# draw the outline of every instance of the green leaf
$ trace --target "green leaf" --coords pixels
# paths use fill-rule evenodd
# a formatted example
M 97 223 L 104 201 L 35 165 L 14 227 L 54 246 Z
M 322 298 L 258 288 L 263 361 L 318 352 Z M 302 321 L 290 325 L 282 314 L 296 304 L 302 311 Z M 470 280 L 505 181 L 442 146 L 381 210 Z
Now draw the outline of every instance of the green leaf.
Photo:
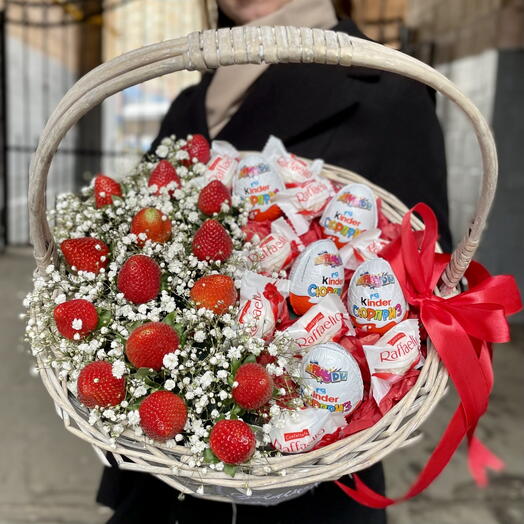
M 237 471 L 238 467 L 234 465 L 228 464 L 224 464 L 224 473 L 232 477 L 234 477 Z
M 241 416 L 244 412 L 245 414 L 245 410 L 237 404 L 235 404 L 231 410 L 231 416 L 235 416 L 236 417 Z
M 150 368 L 142 367 L 137 370 L 135 374 L 134 374 L 136 378 L 139 378 L 144 379 L 149 378 L 156 373 L 153 369 L 153 372 Z
M 214 454 L 210 448 L 206 448 L 204 452 L 204 461 L 207 463 L 217 463 L 220 461 L 219 460 Z
M 227 381 L 230 386 L 232 386 L 234 382 L 234 375 L 232 374 L 231 373 L 228 377 Z
M 99 308 L 97 311 L 98 315 L 98 322 L 97 329 L 98 329 L 104 326 L 108 326 L 111 323 L 112 319 L 111 312 L 108 310 Z
M 232 361 L 231 370 L 232 375 L 234 376 L 236 373 L 236 372 L 242 363 L 243 362 L 239 359 L 236 359 Z
M 176 324 L 175 325 L 176 312 L 174 311 L 165 316 L 162 322 L 163 322 L 169 325 L 174 328 Z
M 254 355 L 250 354 L 244 359 L 243 363 L 256 363 L 256 357 Z

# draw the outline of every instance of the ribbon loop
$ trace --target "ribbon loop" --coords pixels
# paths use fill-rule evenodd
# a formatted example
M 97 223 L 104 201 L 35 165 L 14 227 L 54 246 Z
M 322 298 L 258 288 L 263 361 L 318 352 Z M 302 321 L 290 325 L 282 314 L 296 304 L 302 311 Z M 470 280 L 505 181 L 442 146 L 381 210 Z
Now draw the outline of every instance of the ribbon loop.
M 419 312 L 419 318 L 459 394 L 460 402 L 444 433 L 418 478 L 405 495 L 398 499 L 392 499 L 374 492 L 355 475 L 355 487 L 351 488 L 339 482 L 336 483 L 346 494 L 362 504 L 375 508 L 382 508 L 410 498 L 425 490 L 445 467 L 464 438 L 468 439 L 468 462 L 472 476 L 479 485 L 485 485 L 487 481 L 486 468 L 500 470 L 504 464 L 480 442 L 474 435 L 479 419 L 486 412 L 493 383 L 493 374 L 490 342 L 507 342 L 510 338 L 509 328 L 506 317 L 522 309 L 521 298 L 514 278 L 510 276 L 491 276 L 487 270 L 477 262 L 472 262 L 465 275 L 470 286 L 469 290 L 449 298 L 435 296 L 434 291 L 450 258 L 449 254 L 444 255 L 435 253 L 438 232 L 436 216 L 426 204 L 418 203 L 403 218 L 400 237 L 380 254 L 390 262 L 409 304 Z M 412 215 L 417 212 L 425 225 L 424 231 L 413 231 L 411 225 Z

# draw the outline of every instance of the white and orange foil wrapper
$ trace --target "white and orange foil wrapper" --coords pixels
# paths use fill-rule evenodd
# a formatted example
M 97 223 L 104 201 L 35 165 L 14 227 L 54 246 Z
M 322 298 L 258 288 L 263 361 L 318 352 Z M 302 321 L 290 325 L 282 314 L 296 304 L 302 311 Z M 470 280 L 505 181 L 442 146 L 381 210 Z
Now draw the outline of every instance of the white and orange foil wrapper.
M 365 262 L 358 266 L 350 280 L 347 297 L 348 303 L 348 311 L 352 318 L 355 325 L 365 331 L 383 334 L 406 318 L 408 314 L 408 306 L 397 278 L 388 262 L 380 257 Z

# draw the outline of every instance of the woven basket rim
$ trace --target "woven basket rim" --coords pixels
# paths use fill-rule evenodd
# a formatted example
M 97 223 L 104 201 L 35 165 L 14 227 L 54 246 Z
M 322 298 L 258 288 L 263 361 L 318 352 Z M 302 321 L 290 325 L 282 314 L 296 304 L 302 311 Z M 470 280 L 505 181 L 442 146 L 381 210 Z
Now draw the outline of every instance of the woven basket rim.
M 92 427 L 88 422 L 89 413 L 68 389 L 67 382 L 58 378 L 57 371 L 50 367 L 45 367 L 41 358 L 37 356 L 38 367 L 45 386 L 55 403 L 55 407 L 67 430 L 71 432 L 101 451 L 114 453 L 121 468 L 150 472 L 185 493 L 199 495 L 182 483 L 185 479 L 195 481 L 202 485 L 241 489 L 247 486 L 254 491 L 272 490 L 276 487 L 288 488 L 304 485 L 304 479 L 309 484 L 338 479 L 345 474 L 356 472 L 372 465 L 394 450 L 418 440 L 417 430 L 427 418 L 440 399 L 445 394 L 448 375 L 429 340 L 426 360 L 414 385 L 398 403 L 375 424 L 368 428 L 313 451 L 297 454 L 290 454 L 254 460 L 248 465 L 240 467 L 234 479 L 222 472 L 208 470 L 207 474 L 202 474 L 203 467 L 189 467 L 185 462 L 191 455 L 189 449 L 181 445 L 170 446 L 137 436 L 130 430 L 126 430 L 112 445 L 109 437 L 103 434 L 100 422 Z M 390 221 L 398 222 L 408 210 L 394 195 L 354 172 L 326 163 L 322 175 L 331 180 L 343 184 L 355 182 L 363 183 L 372 188 L 376 196 L 381 199 L 383 212 Z M 422 229 L 422 223 L 414 216 L 412 222 L 415 229 Z M 270 473 L 260 472 L 264 467 L 272 469 Z M 221 496 L 212 500 L 227 500 Z M 243 150 L 244 155 L 252 152 Z M 174 476 L 173 467 L 178 471 Z

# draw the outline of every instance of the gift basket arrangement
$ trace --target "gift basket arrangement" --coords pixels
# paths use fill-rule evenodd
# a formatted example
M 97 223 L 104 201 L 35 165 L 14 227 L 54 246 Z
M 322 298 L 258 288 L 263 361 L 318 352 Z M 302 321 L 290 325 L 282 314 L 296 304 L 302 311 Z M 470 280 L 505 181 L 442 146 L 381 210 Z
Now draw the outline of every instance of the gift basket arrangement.
M 92 445 L 102 461 L 110 451 L 121 468 L 153 474 L 183 493 L 214 500 L 270 505 L 301 495 L 319 483 L 356 473 L 421 437 L 418 430 L 445 392 L 449 373 L 462 401 L 436 452 L 407 497 L 420 492 L 439 473 L 464 436 L 469 440 L 471 464 L 476 478 L 482 481 L 485 467 L 501 464 L 474 436 L 475 425 L 486 408 L 492 382 L 490 343 L 508 340 L 507 315 L 519 309 L 519 297 L 511 277 L 493 277 L 472 261 L 494 194 L 497 171 L 496 151 L 488 126 L 476 108 L 444 76 L 414 59 L 373 43 L 330 31 L 288 27 L 245 27 L 199 33 L 137 50 L 103 64 L 78 81 L 61 101 L 46 126 L 32 164 L 29 197 L 32 238 L 38 267 L 33 292 L 25 299 L 29 314 L 27 332 L 41 377 L 67 429 Z M 78 195 L 62 195 L 47 220 L 45 201 L 46 178 L 52 158 L 64 135 L 84 114 L 111 94 L 137 83 L 174 71 L 263 62 L 313 62 L 384 69 L 417 79 L 447 95 L 462 108 L 474 126 L 482 152 L 485 174 L 475 221 L 452 256 L 439 253 L 435 215 L 422 203 L 409 210 L 393 195 L 350 171 L 290 154 L 278 138 L 270 136 L 262 152 L 241 152 L 226 142 L 214 141 L 210 146 L 203 136 L 168 137 L 121 182 L 100 174 Z M 355 475 L 355 487 L 339 486 L 362 503 L 378 507 L 394 502 L 368 490 Z M 458 286 L 465 274 L 469 290 L 460 294 Z

